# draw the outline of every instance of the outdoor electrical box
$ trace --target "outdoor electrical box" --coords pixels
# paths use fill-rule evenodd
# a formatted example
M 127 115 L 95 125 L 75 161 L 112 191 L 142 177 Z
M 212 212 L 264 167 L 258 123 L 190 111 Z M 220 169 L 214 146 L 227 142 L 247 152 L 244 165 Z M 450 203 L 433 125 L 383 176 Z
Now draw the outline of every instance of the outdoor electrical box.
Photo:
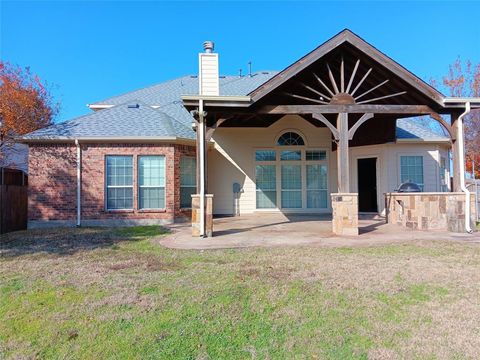
M 233 182 L 233 193 L 238 193 L 242 192 L 242 189 L 240 184 L 235 182 L 234 184 Z
M 239 183 L 235 182 L 234 184 L 233 182 L 232 188 L 234 196 L 233 211 L 233 215 L 235 216 L 239 216 L 240 214 L 240 205 L 239 201 L 240 195 L 243 191 L 243 189 Z

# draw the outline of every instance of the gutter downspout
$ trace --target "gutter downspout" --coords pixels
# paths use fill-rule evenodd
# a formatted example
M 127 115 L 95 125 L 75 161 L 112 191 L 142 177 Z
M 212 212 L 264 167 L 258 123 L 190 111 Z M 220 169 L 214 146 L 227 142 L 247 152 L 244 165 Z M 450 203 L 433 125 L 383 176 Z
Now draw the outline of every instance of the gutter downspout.
M 465 194 L 465 230 L 469 233 L 473 233 L 470 224 L 470 192 L 467 188 L 465 182 L 465 147 L 464 140 L 463 117 L 468 114 L 469 114 L 471 110 L 471 106 L 470 102 L 465 102 L 465 110 L 457 119 L 458 123 L 457 132 L 457 141 L 459 141 L 459 145 L 458 147 L 460 150 L 458 155 L 461 166 L 460 167 L 461 171 L 460 176 L 460 185 L 461 189 Z
M 200 237 L 205 237 L 205 135 L 203 99 L 199 99 L 199 129 L 197 129 L 199 132 L 199 143 L 200 173 L 199 171 L 200 179 L 200 202 Z
M 77 206 L 77 219 L 76 226 L 79 227 L 81 226 L 81 148 L 78 139 L 75 139 L 75 142 L 77 153 L 76 161 L 77 165 L 77 200 L 76 198 Z

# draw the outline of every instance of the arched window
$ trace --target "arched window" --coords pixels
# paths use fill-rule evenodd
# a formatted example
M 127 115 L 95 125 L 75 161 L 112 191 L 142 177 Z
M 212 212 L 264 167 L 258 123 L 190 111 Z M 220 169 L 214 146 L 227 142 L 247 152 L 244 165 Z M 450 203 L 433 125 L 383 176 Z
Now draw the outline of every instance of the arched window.
M 280 137 L 277 142 L 277 146 L 301 146 L 305 145 L 303 138 L 298 134 L 294 132 L 287 132 L 280 136 Z

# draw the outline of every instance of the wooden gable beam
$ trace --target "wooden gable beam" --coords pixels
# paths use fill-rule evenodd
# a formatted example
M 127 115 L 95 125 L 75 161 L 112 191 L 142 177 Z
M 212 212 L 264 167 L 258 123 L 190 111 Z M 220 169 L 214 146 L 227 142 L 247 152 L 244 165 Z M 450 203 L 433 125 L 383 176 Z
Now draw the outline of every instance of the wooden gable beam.
M 258 113 L 265 114 L 292 114 L 335 113 L 365 113 L 388 114 L 394 114 L 403 115 L 407 114 L 416 115 L 424 115 L 437 114 L 429 106 L 423 105 L 387 105 L 365 104 L 331 104 L 327 105 L 278 105 L 261 107 L 258 111 Z
M 428 97 L 441 106 L 444 106 L 443 102 L 444 96 L 438 91 L 421 79 L 386 55 L 381 52 L 363 39 L 349 30 L 344 30 L 315 49 L 279 73 L 250 93 L 252 102 L 256 102 L 275 89 L 328 53 L 344 43 L 349 43 L 359 50 L 368 57 L 372 59 L 414 88 Z M 348 90 L 351 87 L 347 86 Z

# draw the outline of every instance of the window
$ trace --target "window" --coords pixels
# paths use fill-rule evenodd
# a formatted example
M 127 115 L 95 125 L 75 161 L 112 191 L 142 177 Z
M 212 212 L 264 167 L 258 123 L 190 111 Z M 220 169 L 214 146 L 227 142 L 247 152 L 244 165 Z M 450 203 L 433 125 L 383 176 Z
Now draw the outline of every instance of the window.
M 307 208 L 327 208 L 327 166 L 322 164 L 306 164 L 307 196 Z
M 301 151 L 297 150 L 292 151 L 286 150 L 288 151 L 281 151 L 281 156 L 280 156 L 282 161 L 296 161 L 301 160 Z
M 275 161 L 276 159 L 276 152 L 273 150 L 257 150 L 255 153 L 255 160 L 258 161 Z
M 287 132 L 280 136 L 280 137 L 277 142 L 277 146 L 301 146 L 305 145 L 303 138 L 298 134 L 294 132 Z
M 106 156 L 106 204 L 107 210 L 133 209 L 133 160 L 132 156 Z
M 401 183 L 406 182 L 413 182 L 420 186 L 423 192 L 424 185 L 423 166 L 423 156 L 400 156 L 400 168 L 401 180 L 400 178 Z
M 138 159 L 138 182 L 139 194 L 138 192 L 139 209 L 165 209 L 165 156 L 140 156 Z
M 440 178 L 441 192 L 448 192 L 447 178 L 448 176 L 446 157 L 441 157 L 440 166 Z
M 180 160 L 180 208 L 191 208 L 192 200 L 190 196 L 196 193 L 196 158 L 186 156 L 182 156 Z
M 267 209 L 276 207 L 276 165 L 256 165 L 255 172 L 256 170 L 256 203 L 258 209 Z
M 301 165 L 281 165 L 281 182 L 282 186 L 281 199 L 282 208 L 302 208 L 302 186 Z
M 326 151 L 316 150 L 307 150 L 306 153 L 306 160 L 309 161 L 319 161 L 326 160 Z
M 288 209 L 303 210 L 312 209 L 319 210 L 328 208 L 328 176 L 327 151 L 318 149 L 291 148 L 287 149 L 281 147 L 274 149 L 255 150 L 256 209 Z

